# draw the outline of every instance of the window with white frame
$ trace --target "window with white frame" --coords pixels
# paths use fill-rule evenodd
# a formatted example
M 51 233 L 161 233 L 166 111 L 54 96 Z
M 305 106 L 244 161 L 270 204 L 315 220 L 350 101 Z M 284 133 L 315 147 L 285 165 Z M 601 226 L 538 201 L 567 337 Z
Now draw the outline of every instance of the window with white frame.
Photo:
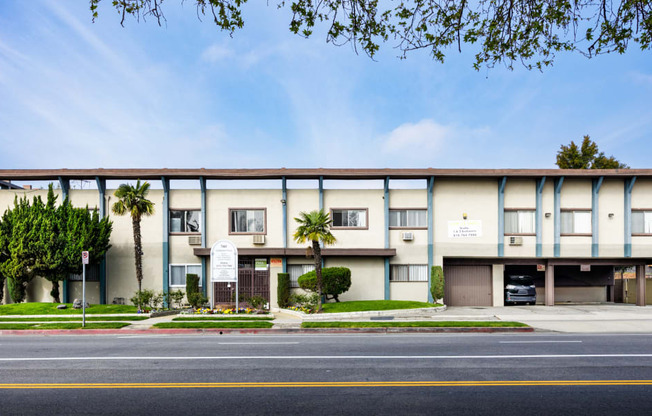
M 200 214 L 200 210 L 170 210 L 170 233 L 201 233 Z
M 390 277 L 390 281 L 399 282 L 428 282 L 428 265 L 391 265 Z
M 265 233 L 265 209 L 230 209 L 230 233 Z
M 652 210 L 647 211 L 640 210 L 636 211 L 632 211 L 631 219 L 632 223 L 632 230 L 631 230 L 633 234 L 652 234 Z
M 592 212 L 589 210 L 567 210 L 561 212 L 561 234 L 592 234 Z
M 367 209 L 333 209 L 331 217 L 332 219 L 332 226 L 335 227 L 358 228 L 367 228 Z
M 505 210 L 505 234 L 535 234 L 535 210 Z
M 186 284 L 186 274 L 195 274 L 199 276 L 199 285 L 202 286 L 202 268 L 201 264 L 170 264 L 169 285 L 171 287 L 181 287 L 185 288 Z
M 427 228 L 427 210 L 423 209 L 396 209 L 394 210 L 390 210 L 389 215 L 389 227 L 410 228 Z
M 314 264 L 302 264 L 300 265 L 288 265 L 287 270 L 290 277 L 290 287 L 295 288 L 299 288 L 298 279 L 303 274 L 316 270 Z

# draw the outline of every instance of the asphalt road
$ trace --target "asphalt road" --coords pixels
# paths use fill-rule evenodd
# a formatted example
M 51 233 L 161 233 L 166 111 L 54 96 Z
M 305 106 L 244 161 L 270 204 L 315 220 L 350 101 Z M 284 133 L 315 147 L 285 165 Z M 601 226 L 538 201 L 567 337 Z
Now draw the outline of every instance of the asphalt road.
M 595 415 L 632 413 L 651 414 L 652 407 L 652 335 L 585 335 L 536 333 L 508 335 L 493 334 L 303 335 L 253 336 L 213 335 L 167 336 L 0 336 L 0 414 L 91 415 L 154 414 L 158 415 L 325 414 L 402 414 L 505 415 Z

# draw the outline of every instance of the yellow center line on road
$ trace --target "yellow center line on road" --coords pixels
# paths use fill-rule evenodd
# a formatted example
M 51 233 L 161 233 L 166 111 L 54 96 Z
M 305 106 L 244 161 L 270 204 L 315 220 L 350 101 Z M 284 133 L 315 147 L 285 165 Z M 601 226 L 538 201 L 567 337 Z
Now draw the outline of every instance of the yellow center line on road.
M 375 381 L 347 382 L 206 382 L 184 383 L 6 383 L 0 384 L 0 389 L 161 389 L 184 388 L 320 388 L 333 387 L 338 388 L 349 387 L 477 387 L 510 386 L 615 386 L 652 385 L 652 380 L 518 380 L 504 381 L 496 380 L 494 381 Z

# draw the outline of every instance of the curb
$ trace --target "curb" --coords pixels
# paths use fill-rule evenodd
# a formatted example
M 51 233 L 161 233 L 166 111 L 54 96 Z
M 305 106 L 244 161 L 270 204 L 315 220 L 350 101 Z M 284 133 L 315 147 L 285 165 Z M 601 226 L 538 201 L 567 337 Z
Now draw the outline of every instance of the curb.
M 384 316 L 405 317 L 422 317 L 445 311 L 448 307 L 445 305 L 439 307 L 412 309 L 400 309 L 376 311 L 347 312 L 339 313 L 307 314 L 300 312 L 287 309 L 283 309 L 277 308 L 280 312 L 300 318 L 306 322 L 310 322 L 330 320 L 336 320 L 356 318 L 363 318 Z
M 535 332 L 533 327 L 510 327 L 502 328 L 480 327 L 415 327 L 411 328 L 387 327 L 380 328 L 282 328 L 278 329 L 270 328 L 257 328 L 247 329 L 227 328 L 223 329 L 215 328 L 187 329 L 134 329 L 130 330 L 96 329 L 42 330 L 0 330 L 0 336 L 25 335 L 47 335 L 51 336 L 62 335 L 165 335 L 188 334 L 232 334 L 236 335 L 247 334 L 253 335 L 258 334 L 335 334 L 358 333 L 374 333 L 378 334 L 387 333 L 502 333 L 524 333 Z

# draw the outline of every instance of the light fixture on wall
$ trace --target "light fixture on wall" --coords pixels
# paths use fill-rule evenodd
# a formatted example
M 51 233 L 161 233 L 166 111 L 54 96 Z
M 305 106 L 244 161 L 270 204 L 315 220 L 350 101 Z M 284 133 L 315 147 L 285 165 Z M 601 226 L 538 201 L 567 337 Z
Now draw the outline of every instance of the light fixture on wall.
M 551 217 L 551 213 L 550 212 L 546 212 L 545 215 L 546 219 L 547 218 Z
M 468 216 L 467 217 L 467 213 L 463 213 L 463 219 L 465 219 L 466 220 Z
M 613 218 L 614 217 L 614 213 L 609 213 L 608 216 L 609 218 Z

